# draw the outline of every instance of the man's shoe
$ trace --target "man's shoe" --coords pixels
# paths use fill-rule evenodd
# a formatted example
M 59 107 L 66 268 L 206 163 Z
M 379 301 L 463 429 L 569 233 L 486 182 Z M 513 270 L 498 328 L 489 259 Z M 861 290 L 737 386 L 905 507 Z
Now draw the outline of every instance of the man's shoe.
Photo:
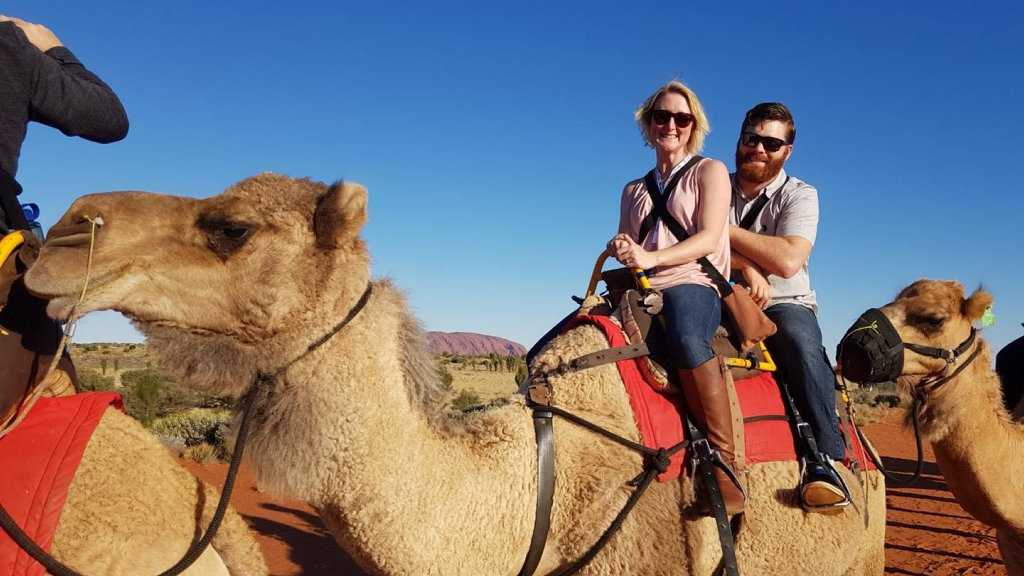
M 826 465 L 816 464 L 810 464 L 800 488 L 800 495 L 803 508 L 810 512 L 829 514 L 837 513 L 850 504 L 850 500 L 843 484 L 835 471 Z

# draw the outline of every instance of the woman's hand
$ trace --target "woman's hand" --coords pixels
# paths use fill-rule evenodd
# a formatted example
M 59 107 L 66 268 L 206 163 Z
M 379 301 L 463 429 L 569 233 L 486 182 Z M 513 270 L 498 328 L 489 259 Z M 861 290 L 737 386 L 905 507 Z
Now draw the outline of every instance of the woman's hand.
M 607 246 L 609 253 L 625 266 L 632 268 L 639 268 L 645 270 L 656 267 L 659 263 L 656 253 L 647 251 L 640 246 L 629 236 L 625 234 L 618 234 L 609 241 Z
M 60 40 L 45 26 L 28 22 L 21 19 L 0 14 L 0 22 L 8 21 L 13 23 L 23 31 L 30 43 L 43 52 L 55 47 L 62 46 Z
M 745 266 L 740 270 L 749 289 L 753 301 L 763 309 L 770 303 L 772 290 L 769 282 L 756 266 Z

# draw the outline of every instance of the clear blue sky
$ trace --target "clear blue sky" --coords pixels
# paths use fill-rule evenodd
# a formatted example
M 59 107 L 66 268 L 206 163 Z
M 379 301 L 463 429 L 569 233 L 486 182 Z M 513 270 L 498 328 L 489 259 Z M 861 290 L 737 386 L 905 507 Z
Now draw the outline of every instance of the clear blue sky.
M 365 183 L 370 192 L 370 220 L 365 233 L 374 256 L 374 272 L 397 280 L 429 330 L 474 331 L 504 336 L 529 345 L 573 306 L 568 296 L 583 292 L 594 259 L 616 228 L 618 199 L 623 183 L 648 171 L 653 159 L 632 122 L 632 110 L 659 84 L 678 76 L 698 91 L 713 125 L 704 153 L 731 164 L 736 134 L 745 109 L 762 100 L 784 101 L 795 113 L 799 134 L 788 171 L 819 188 L 822 217 L 810 267 L 829 351 L 861 310 L 888 302 L 902 286 L 920 277 L 959 279 L 970 289 L 983 285 L 995 294 L 998 324 L 984 333 L 996 348 L 1024 332 L 1021 169 L 1024 137 L 1022 9 L 1020 3 L 724 3 L 518 2 L 491 8 L 477 2 L 404 5 L 391 2 L 53 2 L 6 1 L 2 12 L 46 24 L 93 70 L 114 86 L 127 108 L 132 127 L 127 140 L 107 147 L 66 138 L 48 127 L 32 127 L 23 150 L 19 176 L 28 197 L 42 205 L 44 226 L 52 224 L 77 195 L 95 191 L 137 189 L 206 197 L 260 170 L 331 181 L 343 178 Z M 79 326 L 78 341 L 126 341 L 140 338 L 120 316 L 96 314 Z

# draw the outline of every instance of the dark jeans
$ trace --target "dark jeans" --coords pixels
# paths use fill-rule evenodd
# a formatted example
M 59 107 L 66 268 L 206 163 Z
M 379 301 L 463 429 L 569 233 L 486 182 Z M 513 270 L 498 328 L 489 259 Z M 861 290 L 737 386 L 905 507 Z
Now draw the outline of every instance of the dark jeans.
M 810 424 L 820 451 L 841 462 L 845 454 L 845 445 L 839 430 L 835 402 L 835 377 L 822 344 L 822 337 L 816 316 L 809 308 L 796 304 L 780 303 L 768 307 L 764 312 L 778 327 L 777 333 L 766 340 L 766 345 L 778 364 L 778 374 L 787 385 L 804 420 Z
M 721 302 L 717 292 L 710 287 L 694 284 L 682 284 L 662 290 L 664 305 L 663 313 L 665 319 L 667 343 L 676 368 L 693 369 L 714 358 L 711 341 L 721 320 Z

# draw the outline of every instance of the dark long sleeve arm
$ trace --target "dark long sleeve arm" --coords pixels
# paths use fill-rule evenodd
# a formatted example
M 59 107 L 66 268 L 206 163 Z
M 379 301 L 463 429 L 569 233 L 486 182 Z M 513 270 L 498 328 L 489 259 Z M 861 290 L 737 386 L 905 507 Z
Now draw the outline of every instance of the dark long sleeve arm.
M 124 138 L 128 131 L 128 120 L 121 102 L 111 89 L 94 74 L 87 70 L 66 47 L 55 47 L 44 53 L 29 48 L 25 50 L 26 57 L 33 60 L 27 68 L 32 74 L 29 96 L 29 119 L 54 127 L 69 136 L 78 136 L 95 142 L 106 143 L 117 141 Z

